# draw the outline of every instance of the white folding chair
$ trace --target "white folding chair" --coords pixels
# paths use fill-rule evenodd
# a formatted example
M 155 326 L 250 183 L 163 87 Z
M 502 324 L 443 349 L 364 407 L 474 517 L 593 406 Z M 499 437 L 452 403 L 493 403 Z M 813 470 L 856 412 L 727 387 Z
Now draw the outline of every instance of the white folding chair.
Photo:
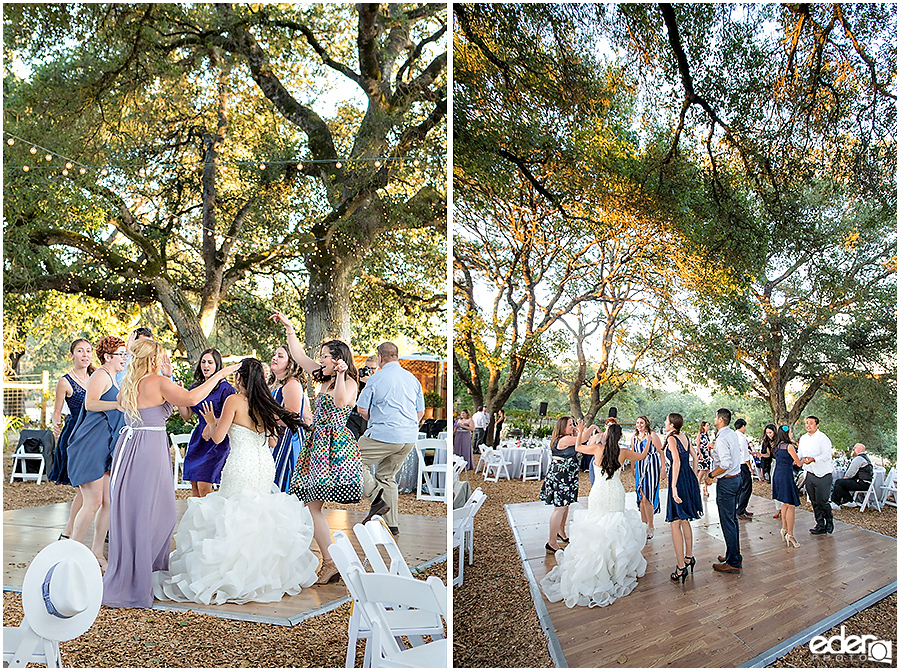
M 458 572 L 451 582 L 455 586 L 460 586 L 463 584 L 464 576 L 465 555 L 467 532 L 470 520 L 474 517 L 475 509 L 475 502 L 470 499 L 464 506 L 453 510 L 452 515 L 453 530 L 452 545 L 453 549 L 459 548 L 458 555 Z M 452 571 L 452 563 L 448 565 L 448 573 Z
M 376 515 L 364 525 L 360 524 L 354 525 L 354 532 L 373 571 L 412 577 L 412 573 L 408 566 L 394 537 L 389 528 L 381 516 Z M 379 550 L 379 546 L 383 547 L 387 553 L 390 565 L 385 564 L 383 556 Z
M 465 540 L 468 549 L 469 565 L 473 565 L 474 535 L 474 519 L 486 499 L 486 495 L 479 486 L 472 494 L 467 501 L 467 504 L 472 504 L 473 508 L 471 514 L 466 521 L 464 530 Z
M 174 487 L 176 490 L 181 489 L 192 489 L 191 481 L 185 481 L 183 478 L 184 456 L 181 451 L 181 445 L 186 445 L 190 442 L 191 433 L 185 434 L 170 434 L 170 439 L 173 456 L 173 467 Z
M 543 448 L 528 448 L 524 451 L 522 467 L 522 480 L 526 481 L 531 479 L 536 480 L 540 480 L 543 454 Z
M 859 497 L 863 496 L 859 511 L 862 512 L 869 506 L 874 507 L 880 511 L 883 507 L 882 502 L 879 498 L 881 487 L 884 481 L 884 469 L 876 465 L 873 470 L 873 477 L 867 490 L 858 490 L 853 493 L 853 502 L 858 502 Z
M 496 450 L 486 445 L 482 445 L 481 450 L 480 457 L 475 469 L 475 473 L 484 470 L 486 474 L 486 467 L 488 462 L 488 458 L 491 453 Z
M 459 479 L 459 477 L 462 473 L 467 468 L 468 462 L 462 457 L 458 455 L 454 454 L 453 459 L 452 465 L 455 479 Z
M 489 481 L 498 482 L 501 470 L 504 473 L 507 480 L 511 479 L 508 468 L 511 463 L 506 460 L 501 450 L 497 449 L 492 451 L 488 458 L 484 472 L 484 480 Z M 494 474 L 493 479 L 491 475 L 492 470 Z
M 14 452 L 11 476 L 9 482 L 12 483 L 14 479 L 19 479 L 23 481 L 30 480 L 35 480 L 38 484 L 42 483 L 45 465 L 43 454 L 39 452 L 31 453 L 25 451 L 24 444 L 20 444 Z M 27 463 L 30 461 L 37 461 L 39 465 L 37 473 L 31 473 L 27 472 Z
M 882 494 L 881 498 L 882 506 L 889 505 L 897 508 L 897 476 L 896 469 L 894 466 L 886 477 L 883 485 L 882 486 Z M 887 500 L 893 495 L 893 501 Z
M 446 484 L 448 472 L 448 465 L 446 461 L 447 444 L 445 440 L 432 439 L 416 440 L 416 449 L 419 466 L 419 472 L 417 486 L 417 499 L 423 500 L 446 501 Z M 424 452 L 428 449 L 434 449 L 434 459 L 432 465 L 426 465 Z M 443 473 L 445 482 L 442 484 L 439 477 Z M 423 494 L 423 485 L 425 490 Z
M 372 667 L 372 650 L 379 652 L 380 640 L 377 644 L 372 637 L 373 627 L 370 611 L 362 606 L 366 596 L 360 589 L 358 580 L 354 580 L 354 574 L 365 574 L 365 570 L 348 537 L 342 531 L 334 531 L 335 543 L 327 549 L 340 573 L 354 602 L 347 631 L 348 635 L 347 652 L 345 666 L 349 669 L 354 667 L 356 655 L 356 644 L 359 639 L 367 641 L 363 664 L 366 669 Z M 435 640 L 444 638 L 444 625 L 439 615 L 403 607 L 384 611 L 389 630 L 397 637 L 406 636 L 414 647 L 424 645 L 423 635 L 431 636 Z M 402 595 L 392 595 L 391 604 L 396 601 L 403 601 Z M 402 576 L 394 576 L 424 584 L 414 578 Z M 369 646 L 369 639 L 373 639 L 373 646 Z

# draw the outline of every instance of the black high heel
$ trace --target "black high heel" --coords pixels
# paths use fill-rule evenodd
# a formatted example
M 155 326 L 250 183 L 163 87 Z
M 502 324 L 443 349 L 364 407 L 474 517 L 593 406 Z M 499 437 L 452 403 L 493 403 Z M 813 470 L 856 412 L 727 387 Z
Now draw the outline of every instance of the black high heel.
M 561 536 L 558 532 L 557 536 L 558 540 L 563 541 L 561 542 L 570 543 L 569 538 Z
M 694 567 L 696 563 L 696 560 L 694 556 L 689 557 L 685 556 L 685 561 L 686 565 L 685 568 L 690 568 L 691 574 L 693 574 Z
M 545 543 L 545 548 L 548 554 L 554 554 L 559 550 L 553 548 L 548 544 L 550 543 Z
M 687 574 L 687 566 L 681 568 L 676 567 L 676 570 L 670 575 L 670 579 L 677 582 L 680 579 L 683 585 L 685 581 Z

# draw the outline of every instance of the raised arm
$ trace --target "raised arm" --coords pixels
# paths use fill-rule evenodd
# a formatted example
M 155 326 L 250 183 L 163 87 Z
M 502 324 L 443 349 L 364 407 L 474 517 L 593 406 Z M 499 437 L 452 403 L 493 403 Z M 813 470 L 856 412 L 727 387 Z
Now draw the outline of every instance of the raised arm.
M 305 352 L 303 346 L 298 339 L 291 321 L 282 312 L 276 312 L 269 318 L 276 322 L 279 322 L 284 325 L 290 356 L 296 362 L 308 373 L 313 373 L 321 368 L 320 364 L 308 356 Z
M 341 359 L 336 362 L 335 367 L 335 383 L 333 396 L 337 407 L 344 407 L 355 403 L 357 396 L 358 385 L 354 379 L 347 380 L 346 374 L 348 367 L 347 362 Z
M 188 390 L 168 378 L 160 376 L 158 381 L 160 394 L 166 400 L 179 407 L 196 405 L 205 399 L 215 388 L 218 383 L 240 367 L 240 363 L 236 363 L 221 369 L 211 376 L 202 384 L 192 389 Z

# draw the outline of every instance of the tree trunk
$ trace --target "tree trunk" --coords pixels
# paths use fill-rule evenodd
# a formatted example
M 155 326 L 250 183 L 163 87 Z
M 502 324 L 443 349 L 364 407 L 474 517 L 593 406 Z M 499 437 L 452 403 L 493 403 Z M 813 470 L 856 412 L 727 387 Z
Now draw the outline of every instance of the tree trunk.
M 352 261 L 345 261 L 332 256 L 324 257 L 307 258 L 306 267 L 309 273 L 309 283 L 304 305 L 305 311 L 305 324 L 304 335 L 307 354 L 316 360 L 322 343 L 328 340 L 337 339 L 350 345 L 351 339 L 350 314 L 350 272 Z
M 176 331 L 189 361 L 198 361 L 202 352 L 210 346 L 189 303 L 171 284 L 164 276 L 158 276 L 151 281 L 155 289 L 161 305 L 176 327 Z

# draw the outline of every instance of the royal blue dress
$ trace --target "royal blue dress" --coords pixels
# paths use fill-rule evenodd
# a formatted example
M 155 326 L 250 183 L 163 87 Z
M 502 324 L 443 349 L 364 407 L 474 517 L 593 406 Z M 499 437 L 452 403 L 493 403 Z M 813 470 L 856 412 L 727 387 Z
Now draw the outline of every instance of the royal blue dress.
M 273 457 L 275 461 L 275 476 L 274 481 L 280 491 L 288 493 L 291 479 L 302 449 L 305 437 L 302 427 L 296 432 L 286 430 L 280 435 L 273 452 Z M 274 400 L 283 406 L 283 387 L 280 386 L 272 392 Z M 301 403 L 300 413 L 302 417 L 305 408 L 306 395 L 303 395 Z
M 121 429 L 124 425 L 124 413 L 119 410 L 91 411 L 84 409 L 80 416 L 67 446 L 68 474 L 72 486 L 77 486 L 98 480 L 111 468 L 113 451 Z M 115 402 L 119 389 L 110 375 L 111 386 L 99 399 L 103 401 Z
M 682 502 L 677 504 L 674 500 L 672 484 L 674 477 L 669 441 L 666 439 L 665 453 L 669 475 L 669 482 L 666 521 L 686 520 L 688 521 L 698 519 L 703 513 L 701 494 L 698 481 L 690 465 L 690 451 L 678 439 L 675 435 L 680 463 L 676 486 Z
M 65 373 L 64 377 L 72 386 L 73 394 L 65 398 L 70 414 L 66 420 L 58 441 L 53 457 L 53 465 L 48 479 L 59 484 L 71 484 L 68 474 L 67 461 L 67 447 L 83 408 L 86 391 L 71 375 Z
M 775 450 L 775 468 L 772 477 L 772 484 L 773 498 L 780 502 L 796 506 L 800 506 L 800 500 L 793 472 L 793 460 L 789 453 L 787 443 L 781 443 Z
M 224 403 L 228 396 L 237 393 L 232 385 L 223 379 L 211 393 L 200 403 L 190 408 L 199 416 L 199 423 L 192 432 L 184 460 L 183 472 L 183 480 L 197 482 L 219 483 L 221 478 L 221 472 L 230 450 L 230 444 L 227 435 L 222 443 L 217 444 L 210 440 L 203 440 L 202 435 L 203 431 L 207 424 L 200 412 L 202 405 L 207 402 L 212 403 L 214 412 L 217 417 L 221 416 Z

